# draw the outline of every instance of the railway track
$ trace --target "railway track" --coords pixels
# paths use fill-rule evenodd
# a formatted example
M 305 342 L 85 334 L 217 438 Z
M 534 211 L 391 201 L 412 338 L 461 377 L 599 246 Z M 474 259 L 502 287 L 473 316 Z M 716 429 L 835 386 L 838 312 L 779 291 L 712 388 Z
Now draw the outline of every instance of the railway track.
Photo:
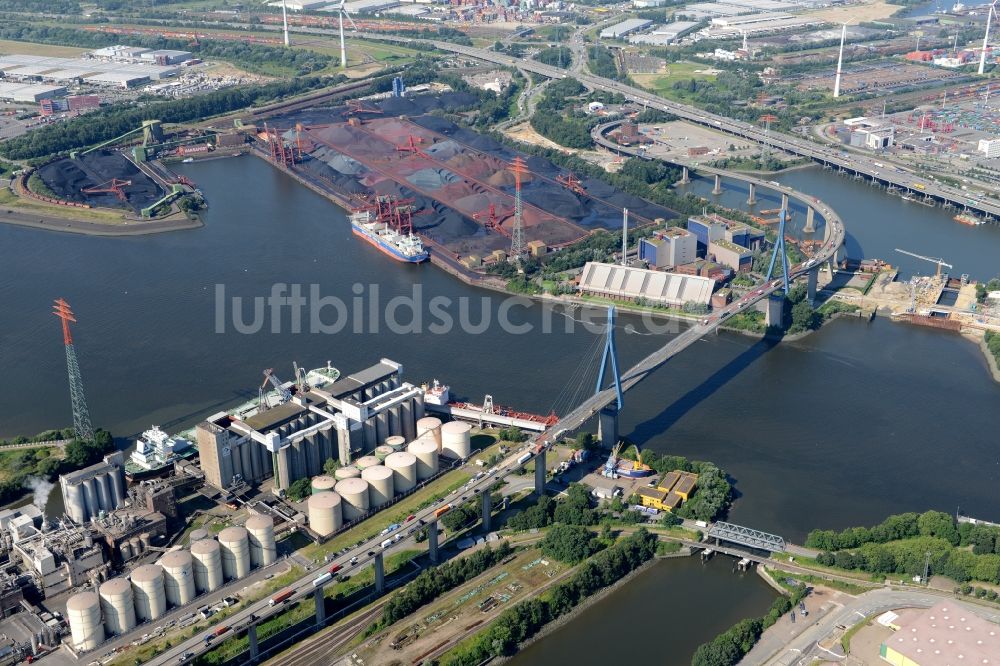
M 384 598 L 372 607 L 346 622 L 343 626 L 335 627 L 328 631 L 320 632 L 306 640 L 296 644 L 294 654 L 279 654 L 264 663 L 274 666 L 314 666 L 333 663 L 336 652 L 352 640 L 362 631 L 370 625 L 381 612 L 389 598 Z

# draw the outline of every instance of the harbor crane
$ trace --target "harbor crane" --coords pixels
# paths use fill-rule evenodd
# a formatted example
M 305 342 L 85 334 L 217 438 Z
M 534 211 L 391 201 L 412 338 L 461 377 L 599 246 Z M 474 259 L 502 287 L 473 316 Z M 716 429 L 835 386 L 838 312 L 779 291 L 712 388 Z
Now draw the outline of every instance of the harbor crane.
M 897 248 L 896 249 L 897 252 L 916 258 L 937 264 L 936 276 L 940 277 L 942 266 L 952 269 L 953 267 L 951 264 L 947 263 L 941 258 L 935 258 L 921 255 Z
M 80 191 L 86 194 L 113 193 L 120 201 L 127 202 L 127 195 L 122 188 L 133 185 L 131 180 L 121 180 L 113 178 L 108 181 L 95 186 L 84 188 Z
M 259 388 L 259 409 L 264 410 L 270 407 L 267 402 L 266 397 L 265 388 L 270 384 L 279 396 L 279 400 L 278 404 L 283 404 L 291 400 L 292 394 L 273 373 L 273 369 L 267 369 L 263 371 L 265 379 Z

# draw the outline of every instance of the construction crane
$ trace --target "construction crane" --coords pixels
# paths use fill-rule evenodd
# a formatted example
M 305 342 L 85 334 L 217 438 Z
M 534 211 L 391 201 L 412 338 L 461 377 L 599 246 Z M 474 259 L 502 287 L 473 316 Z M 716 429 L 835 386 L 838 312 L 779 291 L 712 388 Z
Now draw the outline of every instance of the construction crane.
M 937 264 L 936 276 L 940 277 L 941 273 L 941 267 L 944 266 L 950 269 L 954 268 L 951 264 L 947 263 L 942 259 L 925 256 L 897 248 L 894 251 L 916 258 Z
M 259 408 L 262 412 L 270 407 L 266 400 L 265 388 L 270 384 L 279 396 L 279 405 L 289 401 L 292 397 L 291 393 L 274 374 L 272 369 L 267 369 L 263 371 L 265 379 L 259 388 Z

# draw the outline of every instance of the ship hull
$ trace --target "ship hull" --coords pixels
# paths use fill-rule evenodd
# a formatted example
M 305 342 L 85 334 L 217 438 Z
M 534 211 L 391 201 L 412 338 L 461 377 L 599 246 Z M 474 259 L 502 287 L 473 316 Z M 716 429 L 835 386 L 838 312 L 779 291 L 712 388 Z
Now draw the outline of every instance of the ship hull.
M 384 243 L 373 237 L 357 226 L 352 224 L 352 230 L 355 235 L 363 239 L 383 253 L 398 261 L 406 263 L 420 263 L 429 259 L 429 254 L 425 251 L 412 257 L 406 256 L 390 245 Z

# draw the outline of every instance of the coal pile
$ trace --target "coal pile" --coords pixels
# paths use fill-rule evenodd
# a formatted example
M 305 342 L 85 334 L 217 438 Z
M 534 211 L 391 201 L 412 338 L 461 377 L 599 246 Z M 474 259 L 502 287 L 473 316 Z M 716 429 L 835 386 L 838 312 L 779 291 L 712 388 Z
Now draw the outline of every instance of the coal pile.
M 166 194 L 159 185 L 142 172 L 119 152 L 109 151 L 98 151 L 74 159 L 66 158 L 55 161 L 39 168 L 38 173 L 41 180 L 59 199 L 99 207 L 126 209 L 137 213 L 162 198 Z M 93 193 L 83 193 L 84 188 L 107 188 L 113 179 L 131 182 L 121 187 L 127 198 L 123 203 L 113 192 Z

